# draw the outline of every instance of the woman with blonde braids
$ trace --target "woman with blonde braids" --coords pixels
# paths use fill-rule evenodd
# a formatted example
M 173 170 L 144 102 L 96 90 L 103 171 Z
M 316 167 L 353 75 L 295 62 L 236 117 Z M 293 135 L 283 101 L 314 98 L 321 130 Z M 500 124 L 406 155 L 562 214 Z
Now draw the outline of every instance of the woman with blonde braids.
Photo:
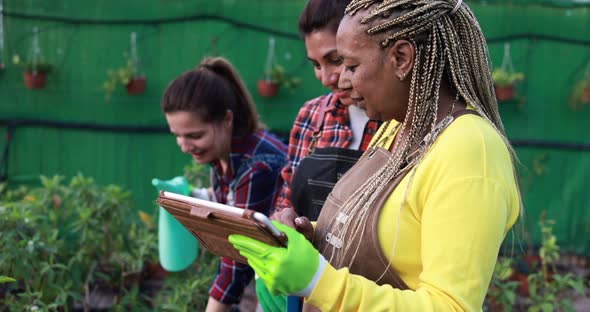
M 501 243 L 519 215 L 521 203 L 513 166 L 513 153 L 504 133 L 493 92 L 487 47 L 478 22 L 468 7 L 459 0 L 352 0 L 337 32 L 337 47 L 345 67 L 339 80 L 352 84 L 351 97 L 366 110 L 369 117 L 386 121 L 359 162 L 339 180 L 323 207 L 313 234 L 313 245 L 298 232 L 281 224 L 276 224 L 288 237 L 288 248 L 275 248 L 239 235 L 230 235 L 230 241 L 244 255 L 271 292 L 296 294 L 306 297 L 306 303 L 326 311 L 481 311 Z

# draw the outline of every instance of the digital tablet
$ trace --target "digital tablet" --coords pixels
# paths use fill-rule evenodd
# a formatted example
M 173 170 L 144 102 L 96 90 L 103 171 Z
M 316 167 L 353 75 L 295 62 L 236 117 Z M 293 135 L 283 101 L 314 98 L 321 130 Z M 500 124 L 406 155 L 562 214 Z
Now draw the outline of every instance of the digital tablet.
M 238 252 L 228 240 L 228 235 L 237 234 L 247 236 L 273 246 L 286 246 L 286 236 L 276 228 L 264 214 L 247 209 L 243 209 L 205 200 L 165 191 L 160 191 L 157 203 L 166 210 L 200 241 L 201 245 L 213 254 L 243 263 L 247 263 L 246 259 Z

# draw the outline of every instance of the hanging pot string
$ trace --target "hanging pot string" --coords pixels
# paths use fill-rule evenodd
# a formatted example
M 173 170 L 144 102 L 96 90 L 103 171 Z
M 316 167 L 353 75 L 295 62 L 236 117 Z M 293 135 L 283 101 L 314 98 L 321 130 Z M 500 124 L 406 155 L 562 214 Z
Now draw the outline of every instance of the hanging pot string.
M 29 59 L 31 60 L 32 66 L 32 71 L 34 75 L 36 75 L 38 71 L 38 65 L 40 64 L 41 60 L 41 51 L 39 43 L 39 29 L 36 25 L 32 30 L 33 34 L 31 47 L 30 54 L 31 52 Z
M 137 45 L 137 33 L 135 32 L 131 32 L 130 35 L 130 46 L 131 60 L 133 67 L 133 77 L 137 77 L 142 75 L 141 63 L 139 57 L 138 58 Z
M 274 60 L 274 54 L 275 40 L 273 36 L 269 37 L 267 55 L 265 67 L 265 80 L 269 83 L 272 79 L 271 73 Z
M 509 73 L 514 73 L 514 69 L 510 53 L 510 45 L 507 41 L 505 44 L 504 42 L 504 52 L 503 59 L 501 67 L 501 69 Z

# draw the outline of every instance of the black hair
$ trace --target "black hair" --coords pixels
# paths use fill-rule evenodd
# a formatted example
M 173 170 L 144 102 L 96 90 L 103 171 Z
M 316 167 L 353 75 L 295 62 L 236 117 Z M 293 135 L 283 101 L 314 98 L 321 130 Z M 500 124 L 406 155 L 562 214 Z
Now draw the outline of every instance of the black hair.
M 350 3 L 351 0 L 309 0 L 300 15 L 298 24 L 298 28 L 301 36 L 304 36 L 314 31 L 326 29 L 330 30 L 335 34 L 337 31 L 339 24 L 343 17 L 346 6 Z

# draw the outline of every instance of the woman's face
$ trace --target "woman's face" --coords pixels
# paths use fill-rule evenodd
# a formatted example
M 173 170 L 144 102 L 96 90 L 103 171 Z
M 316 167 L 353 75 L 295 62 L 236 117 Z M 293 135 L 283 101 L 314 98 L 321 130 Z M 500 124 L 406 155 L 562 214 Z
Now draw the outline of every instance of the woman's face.
M 228 112 L 225 119 L 221 122 L 204 122 L 199 115 L 193 112 L 185 111 L 176 111 L 178 112 L 166 113 L 165 116 L 171 132 L 176 137 L 176 141 L 182 152 L 191 155 L 194 161 L 200 164 L 205 164 L 220 159 L 224 160 L 228 155 L 231 144 L 232 124 L 232 120 L 233 116 L 231 112 Z
M 395 119 L 399 121 L 403 120 L 407 104 L 400 100 L 400 83 L 395 74 L 394 63 L 388 55 L 387 48 L 382 49 L 377 37 L 372 37 L 365 34 L 366 25 L 359 24 L 360 14 L 352 16 L 345 16 L 340 25 L 337 34 L 338 53 L 342 59 L 344 67 L 340 76 L 340 85 L 352 85 L 351 96 L 352 102 L 365 109 L 369 118 L 385 121 Z
M 339 77 L 343 67 L 342 61 L 337 52 L 336 45 L 336 34 L 326 27 L 325 29 L 316 30 L 311 33 L 304 36 L 304 40 L 307 53 L 307 57 L 314 66 L 314 72 L 316 77 L 324 86 L 328 88 L 340 99 L 341 103 L 347 105 L 351 104 L 350 93 L 349 87 L 339 88 L 338 85 Z

